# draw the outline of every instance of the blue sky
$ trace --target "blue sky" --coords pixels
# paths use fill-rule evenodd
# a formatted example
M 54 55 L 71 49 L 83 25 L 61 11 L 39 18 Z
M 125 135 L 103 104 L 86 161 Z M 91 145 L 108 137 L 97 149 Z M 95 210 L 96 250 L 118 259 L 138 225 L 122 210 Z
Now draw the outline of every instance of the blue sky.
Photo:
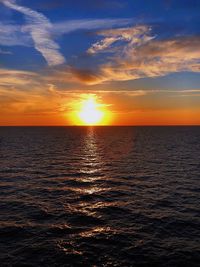
M 1 75 L 0 86 L 8 88 L 14 86 L 16 90 L 23 91 L 24 87 L 20 79 L 28 75 L 31 84 L 40 83 L 44 87 L 51 84 L 59 91 L 68 91 L 77 89 L 95 91 L 102 90 L 124 91 L 147 90 L 192 90 L 199 90 L 200 76 L 200 45 L 200 2 L 196 0 L 151 0 L 126 0 L 122 1 L 116 0 L 76 0 L 72 1 L 66 0 L 55 1 L 49 0 L 0 0 L 0 61 Z M 15 80 L 5 83 L 6 75 L 10 79 L 11 73 L 15 75 Z M 31 78 L 33 73 L 35 78 Z M 5 88 L 1 91 L 6 92 Z
M 57 1 L 45 0 L 41 1 L 13 1 L 15 4 L 30 8 L 39 14 L 43 14 L 52 26 L 50 33 L 58 46 L 60 52 L 68 63 L 72 64 L 76 62 L 75 57 L 79 57 L 80 65 L 91 60 L 83 58 L 85 53 L 92 43 L 98 39 L 94 32 L 99 29 L 126 27 L 130 27 L 138 25 L 149 25 L 152 29 L 152 34 L 156 39 L 160 40 L 183 36 L 198 36 L 200 32 L 199 26 L 200 20 L 200 2 L 197 0 L 178 0 L 174 1 L 170 0 L 158 0 L 150 1 L 146 0 L 122 1 L 113 0 L 109 1 L 105 0 L 101 1 L 88 0 L 68 1 L 63 0 Z M 29 69 L 36 69 L 45 67 L 45 59 L 34 47 L 33 41 L 28 30 L 24 30 L 27 24 L 26 17 L 23 13 L 11 8 L 3 3 L 7 1 L 0 1 L 1 33 L 0 45 L 1 49 L 1 61 L 4 67 L 8 68 Z M 6 42 L 4 35 L 9 35 L 10 42 Z M 7 27 L 10 31 L 5 33 Z

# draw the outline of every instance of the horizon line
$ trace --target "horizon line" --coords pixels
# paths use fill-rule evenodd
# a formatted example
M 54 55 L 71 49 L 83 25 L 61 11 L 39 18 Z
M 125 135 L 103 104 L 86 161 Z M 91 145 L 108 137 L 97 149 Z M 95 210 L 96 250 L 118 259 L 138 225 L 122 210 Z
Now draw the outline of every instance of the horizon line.
M 0 127 L 200 127 L 200 124 L 165 124 L 161 125 L 157 124 L 159 125 L 0 125 Z

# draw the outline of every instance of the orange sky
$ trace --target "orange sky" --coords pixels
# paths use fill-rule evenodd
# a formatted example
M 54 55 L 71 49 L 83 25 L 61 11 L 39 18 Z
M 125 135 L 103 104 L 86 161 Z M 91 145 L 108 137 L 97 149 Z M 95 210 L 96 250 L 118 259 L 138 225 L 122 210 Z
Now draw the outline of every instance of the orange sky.
M 103 125 L 200 125 L 200 110 L 196 95 L 196 91 L 190 95 L 185 95 L 185 92 L 170 92 L 148 92 L 144 91 L 128 92 L 96 92 L 92 94 L 79 91 L 74 91 L 66 93 L 61 93 L 52 88 L 41 90 L 39 96 L 36 91 L 20 92 L 14 90 L 7 95 L 0 107 L 0 124 L 5 126 L 22 125 L 31 125 L 35 126 L 42 125 L 84 125 L 84 123 L 77 119 L 77 114 L 79 114 L 82 101 L 91 96 L 95 97 L 100 109 L 104 111 L 104 119 L 96 124 Z

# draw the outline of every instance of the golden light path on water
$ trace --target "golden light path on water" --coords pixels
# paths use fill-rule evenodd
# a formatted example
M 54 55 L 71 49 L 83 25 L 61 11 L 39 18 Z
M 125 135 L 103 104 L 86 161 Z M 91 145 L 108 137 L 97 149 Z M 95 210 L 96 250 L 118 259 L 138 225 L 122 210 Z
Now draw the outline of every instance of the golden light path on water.
M 102 148 L 99 147 L 99 143 L 97 139 L 95 127 L 91 126 L 85 127 L 86 133 L 79 151 L 81 156 L 79 163 L 79 169 L 80 177 L 78 177 L 78 181 L 84 185 L 73 190 L 75 194 L 83 196 L 83 200 L 78 202 L 78 203 L 67 205 L 66 209 L 69 209 L 73 212 L 84 214 L 84 216 L 94 217 L 98 220 L 99 215 L 96 214 L 95 209 L 102 208 L 108 206 L 113 205 L 113 203 L 105 203 L 99 200 L 99 201 L 94 203 L 91 201 L 88 202 L 88 198 L 92 197 L 97 194 L 101 194 L 102 192 L 106 192 L 110 190 L 110 187 L 107 186 L 105 182 L 106 177 L 104 177 L 103 167 L 105 163 L 103 158 Z M 104 232 L 109 232 L 113 230 L 107 226 L 93 226 L 93 227 L 84 231 L 79 234 L 83 237 L 90 237 L 99 233 Z M 60 244 L 60 248 L 67 252 L 64 245 Z M 81 252 L 73 250 L 73 252 L 78 254 Z
M 83 151 L 82 160 L 80 163 L 80 172 L 84 174 L 85 176 L 84 178 L 80 178 L 82 182 L 92 182 L 93 186 L 84 190 L 84 193 L 92 194 L 100 191 L 104 188 L 101 188 L 98 183 L 98 186 L 95 185 L 97 181 L 101 181 L 102 180 L 103 168 L 103 164 L 104 164 L 103 160 L 103 156 L 96 137 L 95 129 L 93 126 L 89 126 L 88 128 L 87 126 L 87 132 L 84 141 L 84 146 Z
M 94 238 L 100 235 L 114 235 L 120 231 L 117 228 L 99 223 L 103 219 L 100 211 L 102 210 L 115 208 L 119 206 L 120 207 L 124 205 L 120 200 L 116 199 L 112 201 L 106 200 L 103 199 L 113 191 L 112 186 L 109 185 L 113 179 L 108 170 L 112 161 L 117 162 L 123 158 L 122 154 L 118 150 L 114 142 L 118 142 L 124 157 L 130 153 L 130 144 L 133 140 L 131 135 L 130 137 L 126 132 L 124 137 L 130 138 L 130 141 L 125 144 L 119 140 L 118 134 L 114 135 L 109 139 L 106 148 L 102 139 L 102 129 L 109 131 L 109 127 L 104 128 L 95 126 L 88 126 L 82 128 L 84 135 L 83 134 L 81 144 L 77 149 L 76 153 L 80 156 L 78 162 L 76 171 L 80 174 L 77 178 L 73 177 L 81 185 L 78 187 L 72 187 L 69 189 L 74 191 L 74 197 L 78 201 L 66 204 L 65 207 L 68 212 L 80 216 L 80 222 L 87 221 L 86 226 L 80 233 L 73 234 L 74 238 L 74 243 L 71 244 L 73 248 L 72 250 L 68 248 L 68 244 L 66 239 L 59 243 L 59 248 L 66 253 L 71 253 L 79 255 L 82 255 L 82 251 L 77 247 L 77 240 L 84 238 Z M 110 146 L 113 149 L 109 152 Z M 66 227 L 71 227 L 70 225 Z

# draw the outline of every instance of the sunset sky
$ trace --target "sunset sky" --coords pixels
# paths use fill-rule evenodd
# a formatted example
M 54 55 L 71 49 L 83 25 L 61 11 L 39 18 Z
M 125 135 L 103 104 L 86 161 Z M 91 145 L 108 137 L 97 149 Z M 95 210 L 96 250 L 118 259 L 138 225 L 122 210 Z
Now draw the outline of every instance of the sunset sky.
M 98 109 L 104 112 L 104 119 L 98 124 L 118 125 L 200 125 L 200 0 L 194 0 L 100 0 L 0 0 L 0 125 L 77 125 L 82 124 L 77 115 L 83 109 L 87 111 L 82 105 L 92 98 L 95 102 Z

